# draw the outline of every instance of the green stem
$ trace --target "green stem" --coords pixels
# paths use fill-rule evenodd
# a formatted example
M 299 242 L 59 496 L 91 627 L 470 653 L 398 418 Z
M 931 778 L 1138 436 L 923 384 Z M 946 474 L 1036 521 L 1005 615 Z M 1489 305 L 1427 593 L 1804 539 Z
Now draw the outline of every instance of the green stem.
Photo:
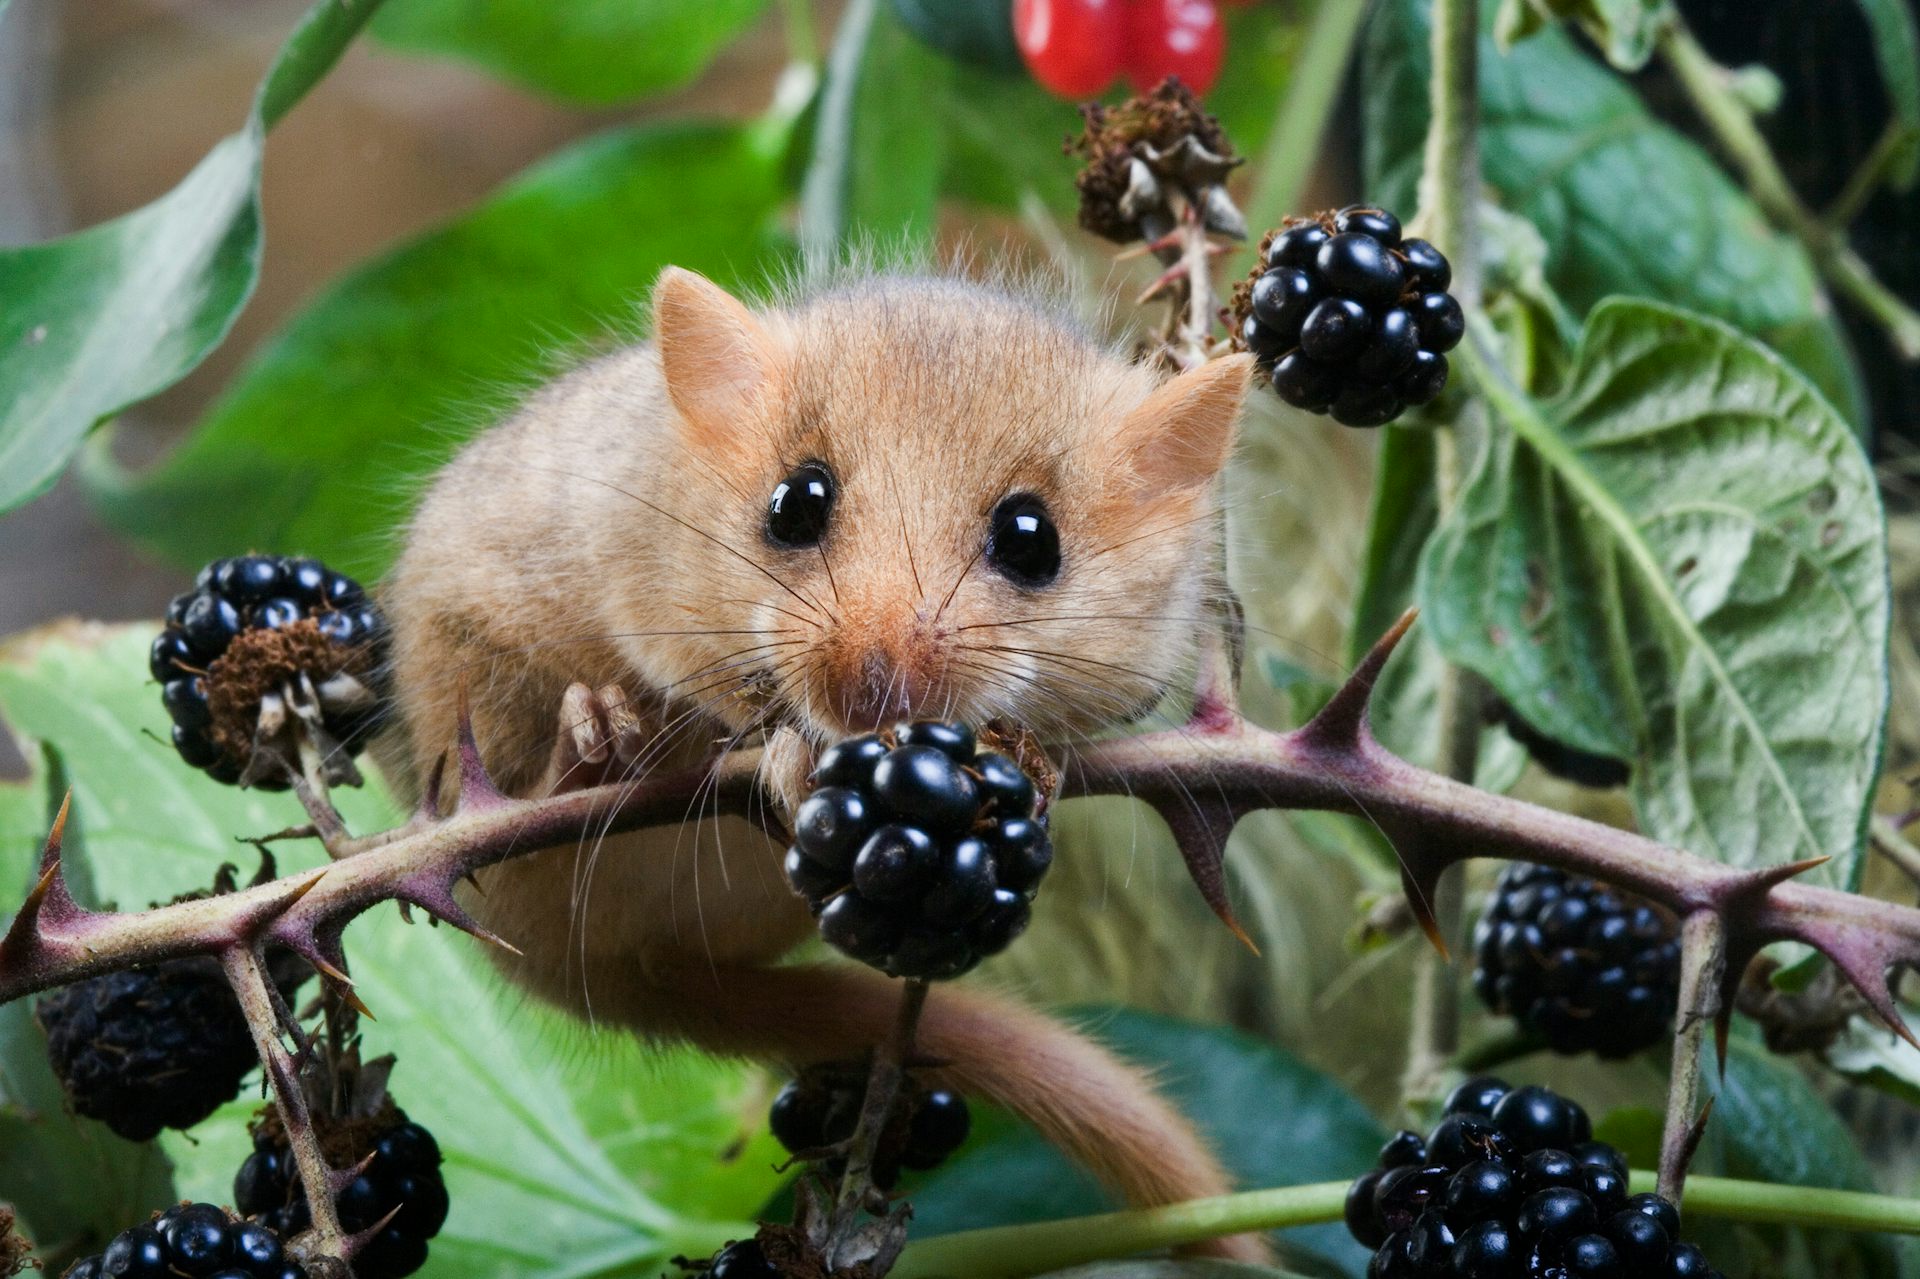
M 1828 234 L 1842 234 L 1885 180 L 1892 165 L 1907 149 L 1911 140 L 1910 129 L 1899 119 L 1890 119 L 1868 154 L 1854 170 L 1842 191 L 1820 215 L 1820 221 Z
M 1478 137 L 1479 0 L 1435 0 L 1431 41 L 1430 122 L 1424 150 L 1418 222 L 1453 265 L 1453 292 L 1465 308 L 1476 307 L 1479 298 L 1477 232 L 1480 173 Z M 1451 958 L 1429 948 L 1417 959 L 1409 1031 L 1409 1055 L 1402 1083 L 1403 1108 L 1414 1121 L 1444 1090 L 1459 1043 L 1458 970 Z M 1441 756 L 1437 767 L 1455 780 L 1471 782 L 1476 770 L 1483 685 L 1477 677 L 1450 664 L 1441 678 L 1436 708 Z M 1461 872 L 1454 872 L 1437 884 L 1430 907 L 1439 935 L 1452 951 L 1461 947 L 1464 892 Z M 1435 476 L 1442 519 L 1451 511 L 1463 479 L 1465 439 L 1444 431 L 1437 450 Z
M 802 186 L 797 234 L 805 261 L 810 265 L 828 263 L 838 254 L 846 220 L 846 201 L 851 162 L 854 101 L 866 51 L 878 11 L 878 0 L 850 0 L 841 18 L 828 60 L 815 129 L 814 148 Z
M 362 0 L 355 4 L 319 3 L 309 10 L 286 43 L 258 91 L 255 106 L 262 128 L 270 131 L 335 64 L 358 33 L 380 8 L 385 0 Z
M 1801 241 L 1827 282 L 1874 318 L 1886 331 L 1902 359 L 1920 361 L 1920 315 L 1885 287 L 1851 248 L 1842 234 L 1811 212 L 1794 191 L 1754 121 L 1751 110 L 1732 89 L 1727 71 L 1712 60 L 1677 17 L 1665 27 L 1657 45 L 1665 62 L 1747 186 L 1754 199 L 1777 226 Z
M 1288 215 L 1298 210 L 1320 151 L 1322 141 L 1368 7 L 1362 0 L 1327 0 L 1316 7 L 1269 135 L 1254 169 L 1258 175 L 1247 205 L 1247 224 L 1256 234 L 1277 226 Z
M 1160 1207 L 936 1236 L 910 1244 L 891 1274 L 894 1279 L 1013 1279 L 1095 1261 L 1182 1246 L 1225 1235 L 1292 1228 L 1342 1220 L 1347 1181 L 1248 1192 Z M 1683 1209 L 1691 1217 L 1846 1230 L 1920 1235 L 1920 1199 L 1697 1176 L 1687 1182 Z M 1631 1175 L 1633 1191 L 1652 1191 L 1657 1175 L 1642 1170 Z

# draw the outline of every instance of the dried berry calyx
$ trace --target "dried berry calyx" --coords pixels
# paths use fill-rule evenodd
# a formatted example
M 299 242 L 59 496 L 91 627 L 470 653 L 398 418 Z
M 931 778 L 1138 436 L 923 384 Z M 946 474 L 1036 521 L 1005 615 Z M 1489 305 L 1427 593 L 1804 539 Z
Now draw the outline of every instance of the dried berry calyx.
M 1375 1252 L 1367 1273 L 1380 1279 L 1518 1279 L 1535 1276 L 1569 1279 L 1722 1279 L 1694 1245 L 1679 1240 L 1680 1215 L 1672 1203 L 1654 1194 L 1629 1195 L 1627 1162 L 1615 1147 L 1593 1139 L 1587 1114 L 1576 1104 L 1542 1087 L 1511 1088 L 1496 1078 L 1467 1080 L 1448 1098 L 1443 1119 L 1427 1136 L 1401 1131 L 1382 1148 L 1378 1165 L 1352 1183 L 1345 1205 L 1346 1225 L 1358 1241 Z
M 13 1209 L 4 1204 L 0 1204 L 0 1279 L 6 1279 L 30 1269 L 40 1269 L 40 1263 L 31 1256 L 33 1248 L 32 1242 L 16 1232 L 16 1217 Z
M 1223 185 L 1228 174 L 1242 162 L 1215 118 L 1204 111 L 1195 95 L 1176 78 L 1168 77 L 1152 90 L 1110 108 L 1093 102 L 1082 106 L 1083 134 L 1066 142 L 1066 150 L 1087 160 L 1075 183 L 1080 195 L 1079 222 L 1083 228 L 1117 243 L 1159 239 L 1175 227 L 1178 215 L 1167 195 L 1176 189 L 1200 209 L 1210 231 L 1241 239 L 1247 232 Z
M 1672 919 L 1650 905 L 1633 901 L 1605 885 L 1543 866 L 1515 862 L 1505 869 L 1475 933 L 1474 987 L 1489 1009 L 1512 1017 L 1556 1052 L 1569 1055 L 1592 1052 L 1610 1060 L 1629 1056 L 1664 1040 L 1677 1005 L 1681 948 Z
M 795 1157 L 820 1158 L 822 1172 L 835 1181 L 845 1172 L 845 1160 L 837 1148 L 851 1139 L 864 1101 L 869 1071 L 865 1063 L 822 1063 L 807 1068 L 782 1088 L 769 1109 L 769 1124 L 774 1136 Z M 883 1190 L 892 1188 L 903 1168 L 922 1171 L 936 1167 L 963 1144 L 971 1128 L 971 1113 L 963 1096 L 950 1089 L 927 1086 L 908 1074 L 873 1150 L 871 1180 Z
M 181 1276 L 216 1276 L 220 1279 L 306 1279 L 307 1269 L 285 1249 L 283 1237 L 261 1224 L 243 1221 L 212 1203 L 190 1203 L 177 1206 L 115 1236 L 103 1252 L 77 1262 L 66 1270 L 63 1279 L 177 1279 Z
M 1343 425 L 1372 428 L 1394 420 L 1409 407 L 1431 403 L 1446 386 L 1449 370 L 1446 355 L 1465 336 L 1464 314 L 1448 290 L 1452 270 L 1445 257 L 1426 240 L 1403 238 L 1399 219 L 1377 206 L 1355 205 L 1308 219 L 1294 218 L 1262 241 L 1259 267 L 1235 289 L 1230 309 L 1237 347 L 1254 353 L 1258 367 L 1284 401 L 1306 411 L 1329 414 Z
M 183 759 L 221 782 L 285 790 L 302 754 L 298 740 L 304 735 L 328 782 L 354 784 L 360 779 L 351 761 L 381 723 L 387 629 L 383 617 L 358 583 L 312 559 L 252 555 L 214 561 L 201 570 L 194 589 L 175 598 L 150 653 L 150 671 L 162 684 L 162 699 L 173 722 L 172 741 Z
M 821 754 L 814 776 L 814 791 L 797 809 L 786 869 L 789 881 L 814 909 L 822 937 L 846 954 L 896 976 L 934 979 L 958 976 L 1008 945 L 1029 923 L 1031 898 L 1051 865 L 1052 851 L 1038 789 L 1010 756 L 980 747 L 972 730 L 958 723 L 919 721 L 841 741 Z

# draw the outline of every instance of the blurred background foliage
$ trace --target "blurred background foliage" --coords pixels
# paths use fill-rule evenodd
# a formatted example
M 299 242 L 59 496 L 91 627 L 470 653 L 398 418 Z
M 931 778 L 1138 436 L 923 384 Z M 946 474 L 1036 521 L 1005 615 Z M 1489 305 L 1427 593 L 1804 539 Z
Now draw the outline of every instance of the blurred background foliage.
M 395 531 L 428 474 L 542 375 L 642 329 L 638 306 L 658 269 L 691 266 L 750 294 L 819 244 L 870 241 L 928 254 L 1010 260 L 1074 280 L 1116 337 L 1141 321 L 1126 303 L 1153 275 L 1073 226 L 1073 164 L 1060 139 L 1078 127 L 1021 69 L 998 0 L 391 0 L 352 8 L 273 1 L 18 0 L 0 18 L 0 633 L 23 632 L 70 612 L 111 622 L 153 617 L 206 559 L 242 548 L 315 555 L 376 578 L 395 550 Z M 1392 908 L 1398 872 L 1384 842 L 1364 824 L 1314 815 L 1259 815 L 1235 834 L 1232 890 L 1257 955 L 1219 929 L 1147 809 L 1119 799 L 1070 805 L 1034 933 L 980 978 L 1074 1008 L 1098 1031 L 1162 1071 L 1250 1183 L 1341 1176 L 1368 1160 L 1395 1117 L 1416 938 Z M 1545 28 L 1536 5 L 1486 3 L 1483 138 L 1492 269 L 1506 273 L 1509 333 L 1551 352 L 1609 294 L 1635 293 L 1736 325 L 1803 372 L 1871 450 L 1892 509 L 1894 719 L 1883 805 L 1910 803 L 1920 659 L 1908 619 L 1920 576 L 1920 525 L 1909 514 L 1919 385 L 1875 324 L 1836 302 L 1804 247 L 1765 216 L 1626 21 Z M 546 1234 L 513 1256 L 487 1228 L 500 1212 L 533 1213 L 554 1238 L 588 1239 L 594 1265 L 567 1273 L 652 1273 L 675 1250 L 709 1248 L 775 1190 L 762 1073 L 634 1048 L 557 1025 L 497 986 L 460 941 L 376 913 L 352 932 L 356 965 L 402 1065 L 396 1086 L 431 1118 L 426 1079 L 455 1080 L 513 1116 L 463 1142 L 456 1096 L 446 1100 L 455 1214 L 428 1273 L 531 1273 Z M 1300 721 L 1415 590 L 1414 560 L 1434 521 L 1431 436 L 1416 429 L 1367 435 L 1256 398 L 1228 491 L 1232 577 L 1248 608 L 1251 712 L 1276 727 Z M 157 739 L 158 699 L 141 683 L 146 629 L 61 625 L 0 648 L 0 709 L 20 745 L 0 790 L 0 885 L 22 884 L 51 791 L 72 784 L 96 891 L 137 905 L 201 884 L 231 838 L 290 820 L 287 803 L 184 777 Z M 1421 0 L 1268 0 L 1226 12 L 1228 60 L 1207 102 L 1251 161 L 1233 187 L 1258 231 L 1287 213 L 1365 198 L 1411 209 L 1427 120 L 1427 6 Z M 1920 57 L 1898 0 L 1688 1 L 1679 5 L 1717 58 L 1773 97 L 1761 125 L 1795 187 L 1815 206 L 1839 195 L 1890 119 L 1920 125 Z M 183 1193 L 223 1198 L 246 1106 L 231 1107 L 193 1139 L 122 1151 L 101 1128 L 58 1114 L 18 1004 L 0 1012 L 0 1199 L 15 1199 L 42 1239 L 72 1251 L 109 1232 L 168 1178 Z M 1738 1045 L 1704 1169 L 1911 1192 L 1919 1067 L 1868 1034 L 1862 1089 Z M 992 1118 L 915 1201 L 940 1229 L 1089 1210 L 1095 1194 L 1003 1118 Z M 1728 1228 L 1730 1274 L 1920 1274 L 1904 1251 L 1868 1239 Z M 1661 1104 L 1665 1061 L 1658 1054 L 1618 1068 L 1527 1057 L 1511 1065 L 1576 1092 L 1644 1159 L 1648 1108 Z M 1911 186 L 1877 191 L 1863 207 L 1855 242 L 1872 267 L 1910 301 L 1920 291 L 1920 209 Z M 1383 737 L 1428 761 L 1436 652 L 1425 637 L 1381 706 Z M 1491 730 L 1481 780 L 1627 824 L 1620 797 L 1580 791 L 1537 773 Z M 1308 1272 L 1357 1274 L 1364 1260 L 1336 1231 L 1303 1232 L 1288 1255 Z M 32 1168 L 112 1170 L 111 1195 L 36 1179 Z M 463 1026 L 484 1017 L 493 1049 L 484 1063 L 456 1051 Z M 449 996 L 423 1002 L 403 974 L 430 966 Z M 1911 886 L 1874 863 L 1867 887 L 1911 898 Z M 1565 369 L 1544 354 L 1529 389 L 1544 393 Z M 378 793 L 351 815 L 370 827 L 389 815 Z M 1811 1133 L 1806 1142 L 1748 1140 L 1752 1131 Z M 1497 1033 L 1469 1008 L 1469 1044 Z

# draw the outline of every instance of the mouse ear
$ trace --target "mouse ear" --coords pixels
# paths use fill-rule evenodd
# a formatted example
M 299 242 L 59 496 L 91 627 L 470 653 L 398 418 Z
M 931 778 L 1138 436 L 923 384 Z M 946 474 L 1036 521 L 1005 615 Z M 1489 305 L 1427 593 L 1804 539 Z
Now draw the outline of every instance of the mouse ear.
M 695 437 L 693 441 L 709 448 L 732 445 L 742 424 L 755 420 L 756 410 L 775 387 L 780 367 L 780 346 L 770 332 L 743 304 L 705 277 L 681 268 L 668 266 L 656 283 L 652 296 L 654 340 L 661 358 L 668 394 Z
M 1127 415 L 1119 435 L 1120 448 L 1130 458 L 1137 482 L 1150 495 L 1208 483 L 1220 472 L 1228 457 L 1252 366 L 1252 356 L 1243 353 L 1210 361 L 1170 379 Z

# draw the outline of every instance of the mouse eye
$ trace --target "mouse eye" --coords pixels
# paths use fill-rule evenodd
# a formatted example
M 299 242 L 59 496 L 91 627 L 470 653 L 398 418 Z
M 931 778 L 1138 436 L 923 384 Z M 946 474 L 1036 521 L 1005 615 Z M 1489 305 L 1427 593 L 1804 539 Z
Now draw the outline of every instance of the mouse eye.
M 1039 498 L 1030 494 L 1016 494 L 1003 499 L 991 515 L 987 558 L 994 568 L 1018 585 L 1041 586 L 1050 582 L 1058 575 L 1061 565 L 1060 543 L 1056 526 Z
M 787 547 L 803 547 L 817 544 L 824 536 L 835 494 L 831 473 L 820 462 L 807 462 L 800 465 L 775 487 L 767 502 L 766 534 L 775 544 Z

